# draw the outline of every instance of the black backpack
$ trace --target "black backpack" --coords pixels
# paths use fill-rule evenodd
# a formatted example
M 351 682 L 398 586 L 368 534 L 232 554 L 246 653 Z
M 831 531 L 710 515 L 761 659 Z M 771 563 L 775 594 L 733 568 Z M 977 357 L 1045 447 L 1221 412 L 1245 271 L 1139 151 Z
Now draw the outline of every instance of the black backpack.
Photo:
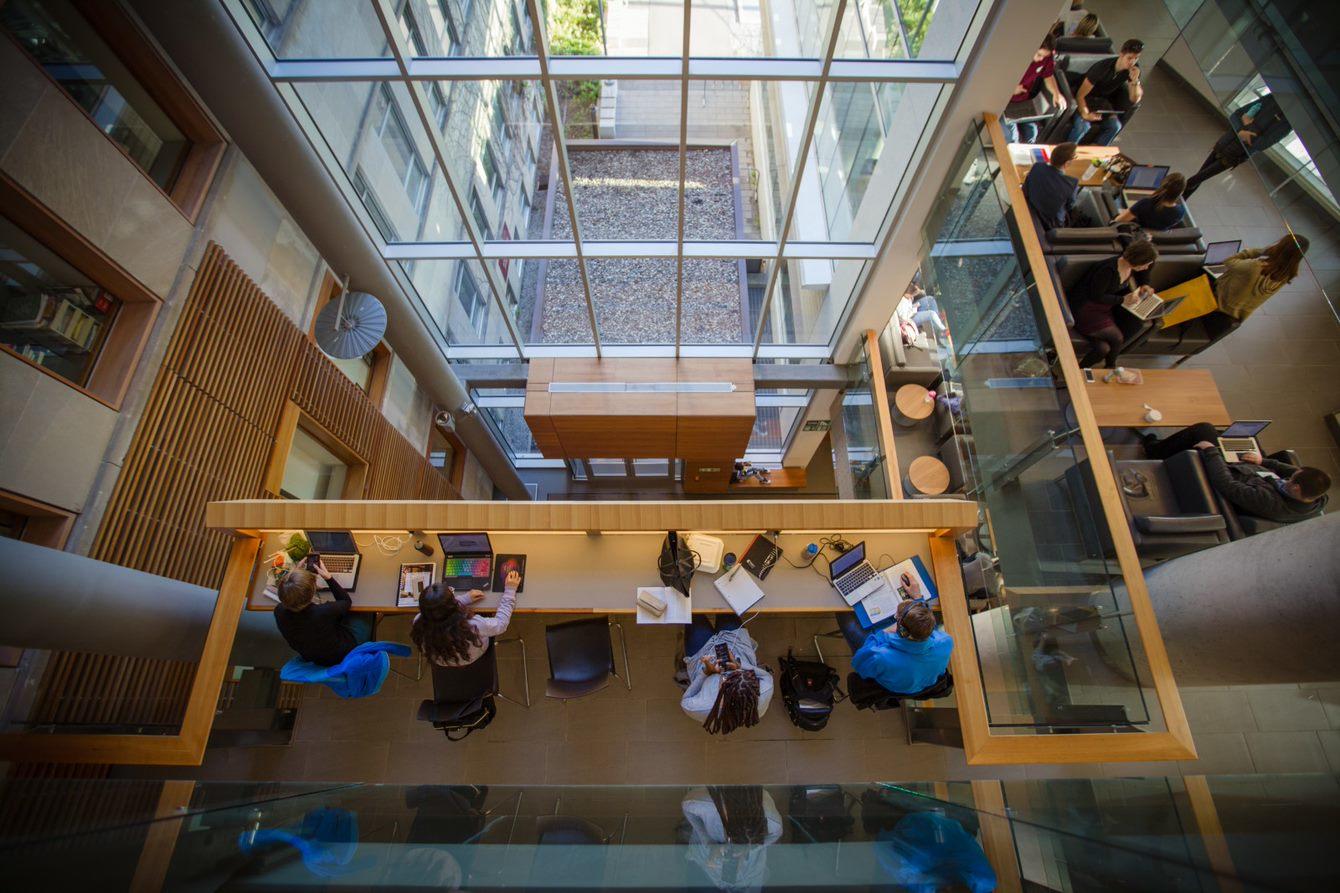
M 787 655 L 779 658 L 779 685 L 784 705 L 791 720 L 798 728 L 808 731 L 818 731 L 825 728 L 835 703 L 846 697 L 839 687 L 840 676 L 833 668 L 822 662 L 795 659 L 789 649 Z

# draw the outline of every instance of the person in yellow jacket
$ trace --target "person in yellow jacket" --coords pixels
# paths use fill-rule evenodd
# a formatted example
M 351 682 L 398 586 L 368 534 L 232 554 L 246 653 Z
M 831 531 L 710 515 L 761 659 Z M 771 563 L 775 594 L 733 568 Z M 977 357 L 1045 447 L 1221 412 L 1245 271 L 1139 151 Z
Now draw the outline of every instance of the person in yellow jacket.
M 1266 249 L 1246 249 L 1225 260 L 1225 271 L 1214 286 L 1219 311 L 1243 322 L 1267 300 L 1296 277 L 1304 254 L 1310 245 L 1303 235 L 1288 234 Z

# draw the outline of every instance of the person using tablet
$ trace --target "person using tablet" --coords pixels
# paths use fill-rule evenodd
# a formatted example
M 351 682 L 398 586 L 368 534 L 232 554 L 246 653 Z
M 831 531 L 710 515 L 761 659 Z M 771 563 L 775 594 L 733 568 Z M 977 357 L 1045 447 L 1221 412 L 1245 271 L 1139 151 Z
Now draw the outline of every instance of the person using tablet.
M 1089 68 L 1076 94 L 1077 109 L 1067 140 L 1078 143 L 1084 142 L 1091 129 L 1097 128 L 1091 143 L 1106 146 L 1112 143 L 1122 127 L 1120 108 L 1132 108 L 1143 99 L 1139 59 L 1144 47 L 1143 42 L 1137 39 L 1131 39 L 1123 43 L 1118 56 L 1100 60 Z

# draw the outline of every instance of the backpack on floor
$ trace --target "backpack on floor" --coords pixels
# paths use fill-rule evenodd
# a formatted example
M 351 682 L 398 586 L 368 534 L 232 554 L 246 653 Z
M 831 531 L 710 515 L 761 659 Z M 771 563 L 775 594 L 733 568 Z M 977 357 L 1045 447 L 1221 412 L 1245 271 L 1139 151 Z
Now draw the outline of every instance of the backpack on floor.
M 833 668 L 822 662 L 795 659 L 789 649 L 788 654 L 779 658 L 779 686 L 785 708 L 791 720 L 798 728 L 808 731 L 818 731 L 825 728 L 835 703 L 846 698 L 839 686 L 840 677 Z

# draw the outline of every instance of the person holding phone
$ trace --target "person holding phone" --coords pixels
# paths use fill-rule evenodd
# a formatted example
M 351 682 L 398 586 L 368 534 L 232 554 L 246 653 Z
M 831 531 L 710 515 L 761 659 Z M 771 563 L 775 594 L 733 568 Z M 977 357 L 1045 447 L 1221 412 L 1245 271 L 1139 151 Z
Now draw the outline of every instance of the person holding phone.
M 758 644 L 742 626 L 739 616 L 730 615 L 720 616 L 714 625 L 705 616 L 694 614 L 685 636 L 685 666 L 688 677 L 688 685 L 681 700 L 682 709 L 711 733 L 726 735 L 738 728 L 756 725 L 769 708 L 774 686 L 771 670 L 759 664 L 757 657 Z
M 319 556 L 311 556 L 301 567 L 288 571 L 277 584 L 277 592 L 280 603 L 274 610 L 276 624 L 284 639 L 303 660 L 325 667 L 336 666 L 356 647 L 371 640 L 372 625 L 369 619 L 350 615 L 352 600 L 348 593 L 326 568 Z M 323 604 L 315 604 L 318 576 L 325 582 L 335 601 Z
M 487 652 L 490 640 L 504 634 L 509 626 L 522 576 L 513 569 L 506 576 L 504 583 L 505 588 L 496 612 L 492 617 L 475 614 L 472 607 L 486 597 L 484 592 L 477 589 L 463 595 L 457 594 L 453 588 L 443 583 L 434 584 L 422 593 L 419 600 L 420 611 L 414 619 L 411 630 L 411 641 L 435 666 L 458 667 L 471 664 Z
M 1144 48 L 1143 41 L 1131 39 L 1123 43 L 1117 56 L 1101 60 L 1089 68 L 1076 94 L 1077 109 L 1067 140 L 1078 143 L 1089 142 L 1093 144 L 1107 146 L 1114 141 L 1122 126 L 1120 110 L 1130 110 L 1142 101 L 1143 91 L 1139 59 Z M 1092 140 L 1085 139 L 1096 127 Z
M 1158 259 L 1158 251 L 1150 241 L 1137 241 L 1126 247 L 1122 254 L 1094 263 L 1066 293 L 1073 319 L 1073 329 L 1087 339 L 1091 348 L 1080 361 L 1081 367 L 1090 367 L 1105 360 L 1107 368 L 1115 368 L 1121 350 L 1128 339 L 1140 331 L 1145 323 L 1131 313 L 1116 314 L 1117 307 L 1132 307 L 1154 290 L 1148 284 L 1148 272 Z

